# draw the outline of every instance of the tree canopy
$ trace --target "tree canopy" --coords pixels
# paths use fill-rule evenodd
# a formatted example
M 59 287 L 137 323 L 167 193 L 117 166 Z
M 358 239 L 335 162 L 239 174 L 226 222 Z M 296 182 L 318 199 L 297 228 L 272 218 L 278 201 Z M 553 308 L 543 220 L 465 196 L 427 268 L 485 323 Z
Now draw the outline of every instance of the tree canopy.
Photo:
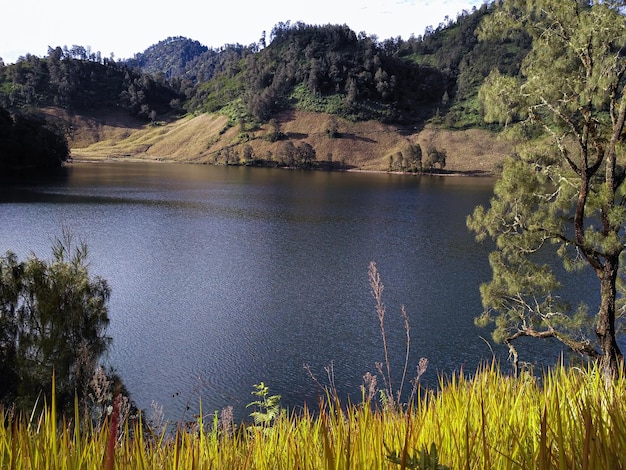
M 138 72 L 123 63 L 117 63 L 111 59 L 103 59 L 99 53 L 92 53 L 80 46 L 75 46 L 70 49 L 61 47 L 49 48 L 48 55 L 44 58 L 29 55 L 8 66 L 0 66 L 0 105 L 12 111 L 27 108 L 54 106 L 79 111 L 99 110 L 105 108 L 121 108 L 133 115 L 147 118 L 153 110 L 158 114 L 167 114 L 174 110 L 171 101 L 183 98 L 162 76 L 152 76 Z
M 600 360 L 608 377 L 615 374 L 623 356 L 616 341 L 618 321 L 622 315 L 620 283 L 624 275 L 623 257 L 626 219 L 624 182 L 626 159 L 625 147 L 626 85 L 626 23 L 617 2 L 549 1 L 504 0 L 500 2 L 494 14 L 482 23 L 481 38 L 500 37 L 522 29 L 532 37 L 532 49 L 522 63 L 521 76 L 512 78 L 493 72 L 480 90 L 487 118 L 510 124 L 511 130 L 526 144 L 518 145 L 517 154 L 506 162 L 489 208 L 478 207 L 467 222 L 480 239 L 492 237 L 497 249 L 489 256 L 494 278 L 480 288 L 485 310 L 478 324 L 495 323 L 494 338 L 507 344 L 516 361 L 518 356 L 513 340 L 523 336 L 556 338 L 578 353 Z M 543 253 L 557 253 L 567 270 L 591 269 L 596 275 L 600 302 L 597 311 L 590 315 L 584 307 L 570 306 L 558 296 L 561 283 L 553 266 L 545 260 Z
M 157 75 L 162 74 L 168 79 L 181 76 L 186 73 L 188 64 L 198 57 L 206 53 L 209 49 L 198 42 L 187 38 L 178 36 L 179 37 L 170 37 L 150 47 L 143 52 L 135 54 L 134 58 L 126 61 L 126 64 L 132 68 L 140 68 L 144 73 Z

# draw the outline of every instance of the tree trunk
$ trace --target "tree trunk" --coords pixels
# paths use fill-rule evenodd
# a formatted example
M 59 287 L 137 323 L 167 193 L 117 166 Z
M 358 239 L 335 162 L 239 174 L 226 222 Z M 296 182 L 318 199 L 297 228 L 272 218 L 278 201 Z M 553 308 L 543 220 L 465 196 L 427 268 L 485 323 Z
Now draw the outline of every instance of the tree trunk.
M 601 294 L 601 302 L 597 317 L 596 335 L 602 354 L 600 361 L 601 367 L 607 379 L 611 379 L 615 377 L 622 362 L 623 357 L 616 340 L 615 322 L 616 288 L 617 271 L 619 264 L 619 256 L 607 257 L 604 268 L 600 274 Z

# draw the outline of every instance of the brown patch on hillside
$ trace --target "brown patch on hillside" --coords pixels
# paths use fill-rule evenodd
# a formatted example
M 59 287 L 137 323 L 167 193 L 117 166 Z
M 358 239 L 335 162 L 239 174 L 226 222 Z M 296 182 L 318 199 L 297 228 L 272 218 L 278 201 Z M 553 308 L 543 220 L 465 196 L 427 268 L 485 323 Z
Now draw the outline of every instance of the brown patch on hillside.
M 288 136 L 302 134 L 307 135 L 303 140 L 311 144 L 316 151 L 317 160 L 328 160 L 329 156 L 334 162 L 343 162 L 346 166 L 366 170 L 384 170 L 388 168 L 388 155 L 399 150 L 406 145 L 406 140 L 395 128 L 384 125 L 376 121 L 368 121 L 356 123 L 322 114 L 295 111 L 281 115 L 282 129 Z M 333 119 L 336 124 L 337 136 L 333 138 L 328 137 L 328 130 Z
M 59 108 L 46 108 L 42 111 L 48 115 L 65 122 L 65 126 L 68 130 L 69 143 L 71 148 L 84 148 L 104 140 L 119 141 L 129 136 L 134 132 L 144 127 L 145 122 L 116 110 L 104 110 L 92 113 L 88 115 L 72 113 Z
M 226 116 L 205 114 L 194 117 L 187 117 L 170 122 L 164 122 L 156 124 L 143 124 L 138 127 L 124 128 L 109 122 L 100 122 L 95 127 L 104 138 L 83 147 L 73 141 L 71 152 L 73 158 L 84 160 L 121 159 L 137 159 L 161 161 L 198 162 L 207 161 L 208 149 L 214 142 L 220 140 L 220 134 L 225 128 L 227 124 Z
M 425 153 L 429 145 L 433 145 L 438 149 L 443 149 L 447 152 L 446 170 L 465 173 L 474 173 L 495 174 L 500 172 L 502 163 L 505 157 L 513 153 L 513 144 L 495 133 L 479 129 L 472 129 L 456 131 L 441 129 L 428 125 L 417 135 L 417 140 Z
M 258 159 L 277 159 L 286 141 L 296 146 L 301 142 L 308 142 L 315 150 L 317 160 L 341 162 L 348 168 L 375 171 L 388 171 L 390 156 L 403 151 L 409 143 L 419 143 L 425 155 L 428 145 L 447 152 L 446 170 L 452 172 L 493 174 L 497 172 L 504 157 L 512 152 L 510 143 L 499 140 L 497 134 L 475 129 L 455 131 L 441 129 L 428 125 L 423 130 L 401 128 L 372 121 L 355 123 L 324 114 L 295 111 L 289 111 L 278 115 L 276 119 L 285 138 L 271 143 L 267 138 L 270 129 L 267 124 L 252 130 L 229 125 L 226 116 L 205 114 L 153 125 L 146 124 L 119 113 L 87 116 L 67 116 L 75 130 L 71 142 L 72 156 L 77 159 L 101 160 L 106 159 L 137 159 L 202 163 L 221 163 L 226 153 L 242 155 L 244 146 L 249 145 Z M 333 121 L 338 134 L 333 139 L 327 134 Z

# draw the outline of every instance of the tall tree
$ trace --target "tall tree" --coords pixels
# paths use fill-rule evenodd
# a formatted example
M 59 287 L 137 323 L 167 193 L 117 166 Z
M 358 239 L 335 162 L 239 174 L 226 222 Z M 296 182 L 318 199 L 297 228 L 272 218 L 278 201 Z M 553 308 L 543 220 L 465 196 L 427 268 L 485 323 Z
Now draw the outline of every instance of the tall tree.
M 494 339 L 507 343 L 517 366 L 518 353 L 512 341 L 520 337 L 556 338 L 575 351 L 599 360 L 608 379 L 615 374 L 623 357 L 616 340 L 620 296 L 619 283 L 624 274 L 622 259 L 626 237 L 624 232 L 626 191 L 624 183 L 626 94 L 626 23 L 618 2 L 604 1 L 503 0 L 498 3 L 493 14 L 483 22 L 480 33 L 483 38 L 523 30 L 532 35 L 532 49 L 523 62 L 518 86 L 512 86 L 511 79 L 503 79 L 494 72 L 481 91 L 487 117 L 494 121 L 518 123 L 511 127 L 523 130 L 526 143 L 518 147 L 518 155 L 506 162 L 489 208 L 477 207 L 467 224 L 480 238 L 491 237 L 496 243 L 496 249 L 490 256 L 493 279 L 480 287 L 485 313 L 476 321 L 481 324 L 495 323 Z M 572 309 L 556 296 L 560 283 L 555 269 L 541 259 L 540 252 L 557 252 L 567 269 L 592 269 L 597 278 L 600 303 L 595 315 L 589 315 L 584 308 Z

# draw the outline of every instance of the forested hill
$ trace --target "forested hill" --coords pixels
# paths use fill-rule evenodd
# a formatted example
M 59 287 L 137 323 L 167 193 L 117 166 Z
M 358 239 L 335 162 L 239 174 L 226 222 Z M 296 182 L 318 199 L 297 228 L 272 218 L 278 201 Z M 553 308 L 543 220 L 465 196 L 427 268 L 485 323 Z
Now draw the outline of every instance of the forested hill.
M 38 108 L 53 107 L 84 115 L 111 110 L 154 123 L 168 121 L 187 113 L 225 113 L 232 123 L 249 126 L 262 125 L 287 109 L 335 115 L 353 122 L 370 120 L 421 127 L 426 121 L 454 129 L 484 127 L 478 100 L 478 87 L 493 68 L 515 75 L 531 43 L 525 34 L 520 34 L 501 43 L 477 42 L 476 29 L 482 18 L 491 13 L 491 7 L 483 6 L 429 30 L 422 36 L 384 40 L 352 31 L 347 25 L 316 25 L 280 23 L 274 27 L 267 40 L 264 32 L 258 43 L 248 45 L 230 44 L 217 49 L 208 48 L 193 40 L 182 37 L 170 37 L 125 61 L 116 61 L 81 46 L 50 48 L 46 57 L 28 55 L 9 65 L 0 64 L 0 105 L 15 116 L 27 109 L 30 114 Z
M 150 47 L 143 52 L 136 54 L 134 58 L 126 61 L 126 64 L 132 68 L 140 68 L 144 73 L 151 74 L 163 74 L 165 78 L 170 79 L 184 75 L 188 70 L 188 64 L 209 50 L 208 48 L 197 41 L 179 36 L 177 37 L 170 37 Z
M 128 64 L 141 67 L 144 72 L 159 73 L 171 79 L 179 91 L 185 94 L 188 111 L 213 112 L 225 109 L 234 116 L 266 121 L 278 111 L 289 108 L 334 114 L 353 120 L 373 119 L 385 122 L 420 122 L 437 117 L 447 126 L 465 128 L 483 125 L 477 99 L 478 87 L 493 68 L 514 75 L 530 46 L 529 37 L 520 33 L 503 43 L 477 42 L 476 30 L 480 22 L 491 10 L 484 4 L 480 9 L 462 13 L 457 19 L 427 30 L 423 36 L 383 40 L 353 31 L 346 25 L 317 25 L 278 23 L 271 32 L 267 46 L 265 32 L 258 42 L 250 45 L 230 44 L 218 49 L 203 50 L 197 42 L 184 38 L 169 38 L 136 55 Z
M 481 125 L 477 101 L 477 87 L 494 67 L 514 74 L 530 44 L 523 34 L 504 43 L 478 43 L 475 32 L 482 18 L 491 12 L 485 4 L 479 9 L 463 13 L 457 19 L 427 30 L 423 36 L 383 40 L 353 31 L 346 25 L 315 25 L 280 23 L 273 28 L 267 45 L 264 33 L 259 42 L 250 45 L 230 44 L 218 49 L 210 49 L 196 41 L 181 37 L 169 37 L 127 61 L 116 62 L 81 46 L 49 48 L 47 57 L 39 58 L 29 54 L 14 64 L 0 67 L 0 104 L 10 110 L 31 106 L 58 106 L 82 111 L 109 106 L 123 109 L 132 114 L 147 117 L 185 110 L 193 112 L 215 112 L 226 108 L 232 113 L 263 122 L 282 109 L 291 108 L 335 114 L 355 120 L 374 119 L 387 122 L 423 121 L 438 114 L 448 125 L 464 127 Z
M 29 55 L 8 66 L 0 65 L 0 105 L 12 111 L 41 107 L 54 106 L 80 112 L 91 111 L 107 107 L 121 109 L 131 114 L 146 117 L 169 113 L 178 107 L 184 97 L 160 76 L 153 76 L 131 68 L 124 63 L 101 57 L 99 53 L 93 53 L 81 46 L 74 46 L 70 49 L 58 47 L 49 49 L 47 57 L 41 58 Z

